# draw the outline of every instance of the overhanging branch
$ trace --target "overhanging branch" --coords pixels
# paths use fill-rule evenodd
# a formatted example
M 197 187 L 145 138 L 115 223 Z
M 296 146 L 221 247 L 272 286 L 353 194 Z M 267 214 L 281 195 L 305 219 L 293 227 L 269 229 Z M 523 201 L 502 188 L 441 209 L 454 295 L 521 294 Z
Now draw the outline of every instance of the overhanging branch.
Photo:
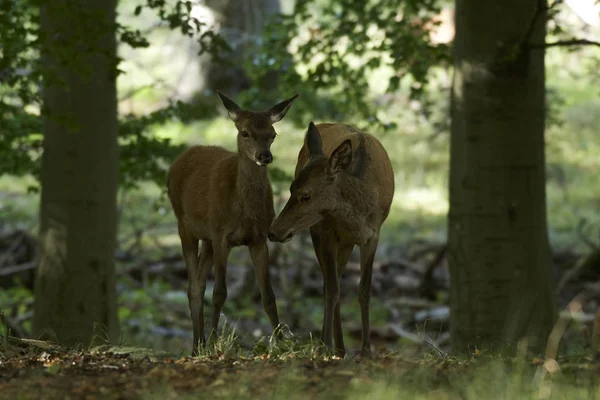
M 529 47 L 533 49 L 556 47 L 583 46 L 600 46 L 600 42 L 583 39 L 570 39 L 572 40 L 567 40 L 537 44 L 531 44 Z

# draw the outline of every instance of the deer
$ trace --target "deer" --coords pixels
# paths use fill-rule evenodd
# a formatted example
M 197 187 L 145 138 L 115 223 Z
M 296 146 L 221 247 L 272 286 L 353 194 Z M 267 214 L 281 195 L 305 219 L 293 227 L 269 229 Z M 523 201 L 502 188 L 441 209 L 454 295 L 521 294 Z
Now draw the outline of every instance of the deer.
M 289 199 L 273 223 L 268 234 L 269 241 L 284 243 L 290 241 L 297 231 L 309 228 L 314 250 L 324 278 L 324 317 L 320 340 L 330 351 L 335 338 L 335 354 L 343 358 L 346 354 L 340 316 L 340 279 L 355 245 L 360 247 L 360 279 L 358 291 L 362 326 L 361 356 L 369 357 L 371 353 L 369 319 L 369 308 L 373 262 L 378 245 L 381 226 L 388 216 L 393 198 L 395 186 L 393 169 L 388 154 L 380 142 L 373 136 L 350 125 L 334 123 L 322 123 L 317 125 L 310 121 L 304 142 L 299 152 Z
M 200 145 L 192 146 L 179 155 L 169 168 L 167 179 L 167 193 L 176 218 L 183 256 L 188 276 L 188 301 L 193 327 L 192 355 L 198 354 L 198 345 L 206 343 L 204 324 L 204 298 L 208 276 L 214 263 L 214 275 L 212 333 L 216 339 L 220 314 L 227 297 L 226 274 L 228 256 L 231 248 L 238 246 L 248 246 L 263 306 L 274 332 L 279 324 L 275 295 L 270 282 L 268 266 L 269 254 L 267 243 L 268 230 L 275 216 L 272 190 L 266 166 L 274 160 L 270 148 L 277 135 L 273 124 L 283 119 L 298 95 L 285 100 L 264 111 L 256 112 L 243 109 L 221 92 L 216 91 L 237 131 L 237 153 L 218 146 Z

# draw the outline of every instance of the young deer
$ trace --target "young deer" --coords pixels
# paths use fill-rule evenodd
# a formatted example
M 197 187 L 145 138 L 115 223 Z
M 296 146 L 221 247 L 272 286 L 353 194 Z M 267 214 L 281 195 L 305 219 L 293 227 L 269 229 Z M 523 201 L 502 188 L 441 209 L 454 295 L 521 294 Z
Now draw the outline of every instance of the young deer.
M 175 160 L 168 173 L 167 183 L 169 199 L 178 221 L 178 229 L 188 277 L 188 297 L 193 326 L 193 354 L 197 353 L 198 344 L 205 342 L 203 305 L 207 278 L 213 264 L 215 268 L 214 277 L 212 331 L 217 336 L 219 316 L 227 296 L 226 279 L 226 267 L 230 248 L 237 246 L 248 246 L 255 271 L 264 309 L 274 330 L 279 323 L 275 297 L 270 283 L 268 271 L 268 252 L 266 237 L 274 215 L 272 191 L 266 167 L 273 160 L 270 147 L 277 134 L 272 125 L 285 116 L 297 95 L 278 104 L 264 112 L 254 112 L 241 109 L 236 103 L 221 93 L 217 92 L 236 127 L 238 152 L 234 153 L 217 146 L 195 146 L 188 149 Z M 200 240 L 202 243 L 200 255 L 198 249 Z
M 380 227 L 388 215 L 394 192 L 394 175 L 387 152 L 376 138 L 349 125 L 337 124 L 320 124 L 316 126 L 310 122 L 304 144 L 299 153 L 294 180 L 291 185 L 291 196 L 284 208 L 271 227 L 268 237 L 272 241 L 287 242 L 300 229 L 309 228 L 315 252 L 324 276 L 325 311 L 321 339 L 328 348 L 332 348 L 332 333 L 335 338 L 335 352 L 344 357 L 345 351 L 340 316 L 340 279 L 355 244 L 360 246 L 361 273 L 358 298 L 360 304 L 362 324 L 362 338 L 361 355 L 370 356 L 369 319 L 369 307 L 371 284 L 372 266 L 379 238 Z

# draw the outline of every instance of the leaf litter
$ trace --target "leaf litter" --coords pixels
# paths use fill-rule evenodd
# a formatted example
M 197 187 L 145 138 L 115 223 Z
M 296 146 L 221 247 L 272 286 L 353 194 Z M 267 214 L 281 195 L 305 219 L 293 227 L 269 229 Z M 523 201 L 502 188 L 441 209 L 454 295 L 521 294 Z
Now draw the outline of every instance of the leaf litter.
M 589 357 L 573 360 L 557 360 L 566 367 L 558 373 L 544 375 L 543 379 L 536 383 L 536 371 L 544 367 L 544 360 L 534 357 L 528 360 L 514 360 L 477 353 L 468 358 L 440 357 L 433 353 L 425 353 L 420 357 L 412 357 L 396 352 L 378 351 L 368 360 L 349 355 L 344 359 L 325 355 L 316 346 L 284 344 L 279 351 L 264 349 L 262 354 L 239 352 L 232 356 L 215 353 L 194 357 L 181 356 L 134 347 L 102 346 L 85 351 L 68 349 L 46 343 L 28 343 L 14 339 L 9 347 L 0 345 L 0 399 L 191 399 L 206 395 L 213 398 L 240 399 L 273 398 L 298 399 L 357 399 L 362 398 L 401 399 L 553 398 L 568 392 L 578 398 L 587 398 L 596 385 L 594 378 L 600 371 L 600 364 Z

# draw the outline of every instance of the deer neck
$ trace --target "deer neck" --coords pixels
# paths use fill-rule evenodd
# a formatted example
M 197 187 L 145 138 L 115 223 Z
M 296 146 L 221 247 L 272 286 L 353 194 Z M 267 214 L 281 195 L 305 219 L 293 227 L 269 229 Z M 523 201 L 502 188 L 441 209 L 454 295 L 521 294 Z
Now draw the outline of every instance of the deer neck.
M 237 191 L 240 195 L 245 196 L 252 193 L 252 196 L 248 196 L 246 200 L 259 197 L 262 192 L 266 194 L 270 184 L 268 177 L 267 167 L 258 165 L 252 160 L 240 155 L 238 156 L 237 175 Z
M 358 216 L 367 215 L 375 209 L 376 205 L 376 197 L 361 180 L 351 176 L 345 176 L 341 175 L 339 179 L 338 186 L 340 193 L 340 198 L 343 199 L 333 213 L 336 218 L 347 221 L 358 220 Z

